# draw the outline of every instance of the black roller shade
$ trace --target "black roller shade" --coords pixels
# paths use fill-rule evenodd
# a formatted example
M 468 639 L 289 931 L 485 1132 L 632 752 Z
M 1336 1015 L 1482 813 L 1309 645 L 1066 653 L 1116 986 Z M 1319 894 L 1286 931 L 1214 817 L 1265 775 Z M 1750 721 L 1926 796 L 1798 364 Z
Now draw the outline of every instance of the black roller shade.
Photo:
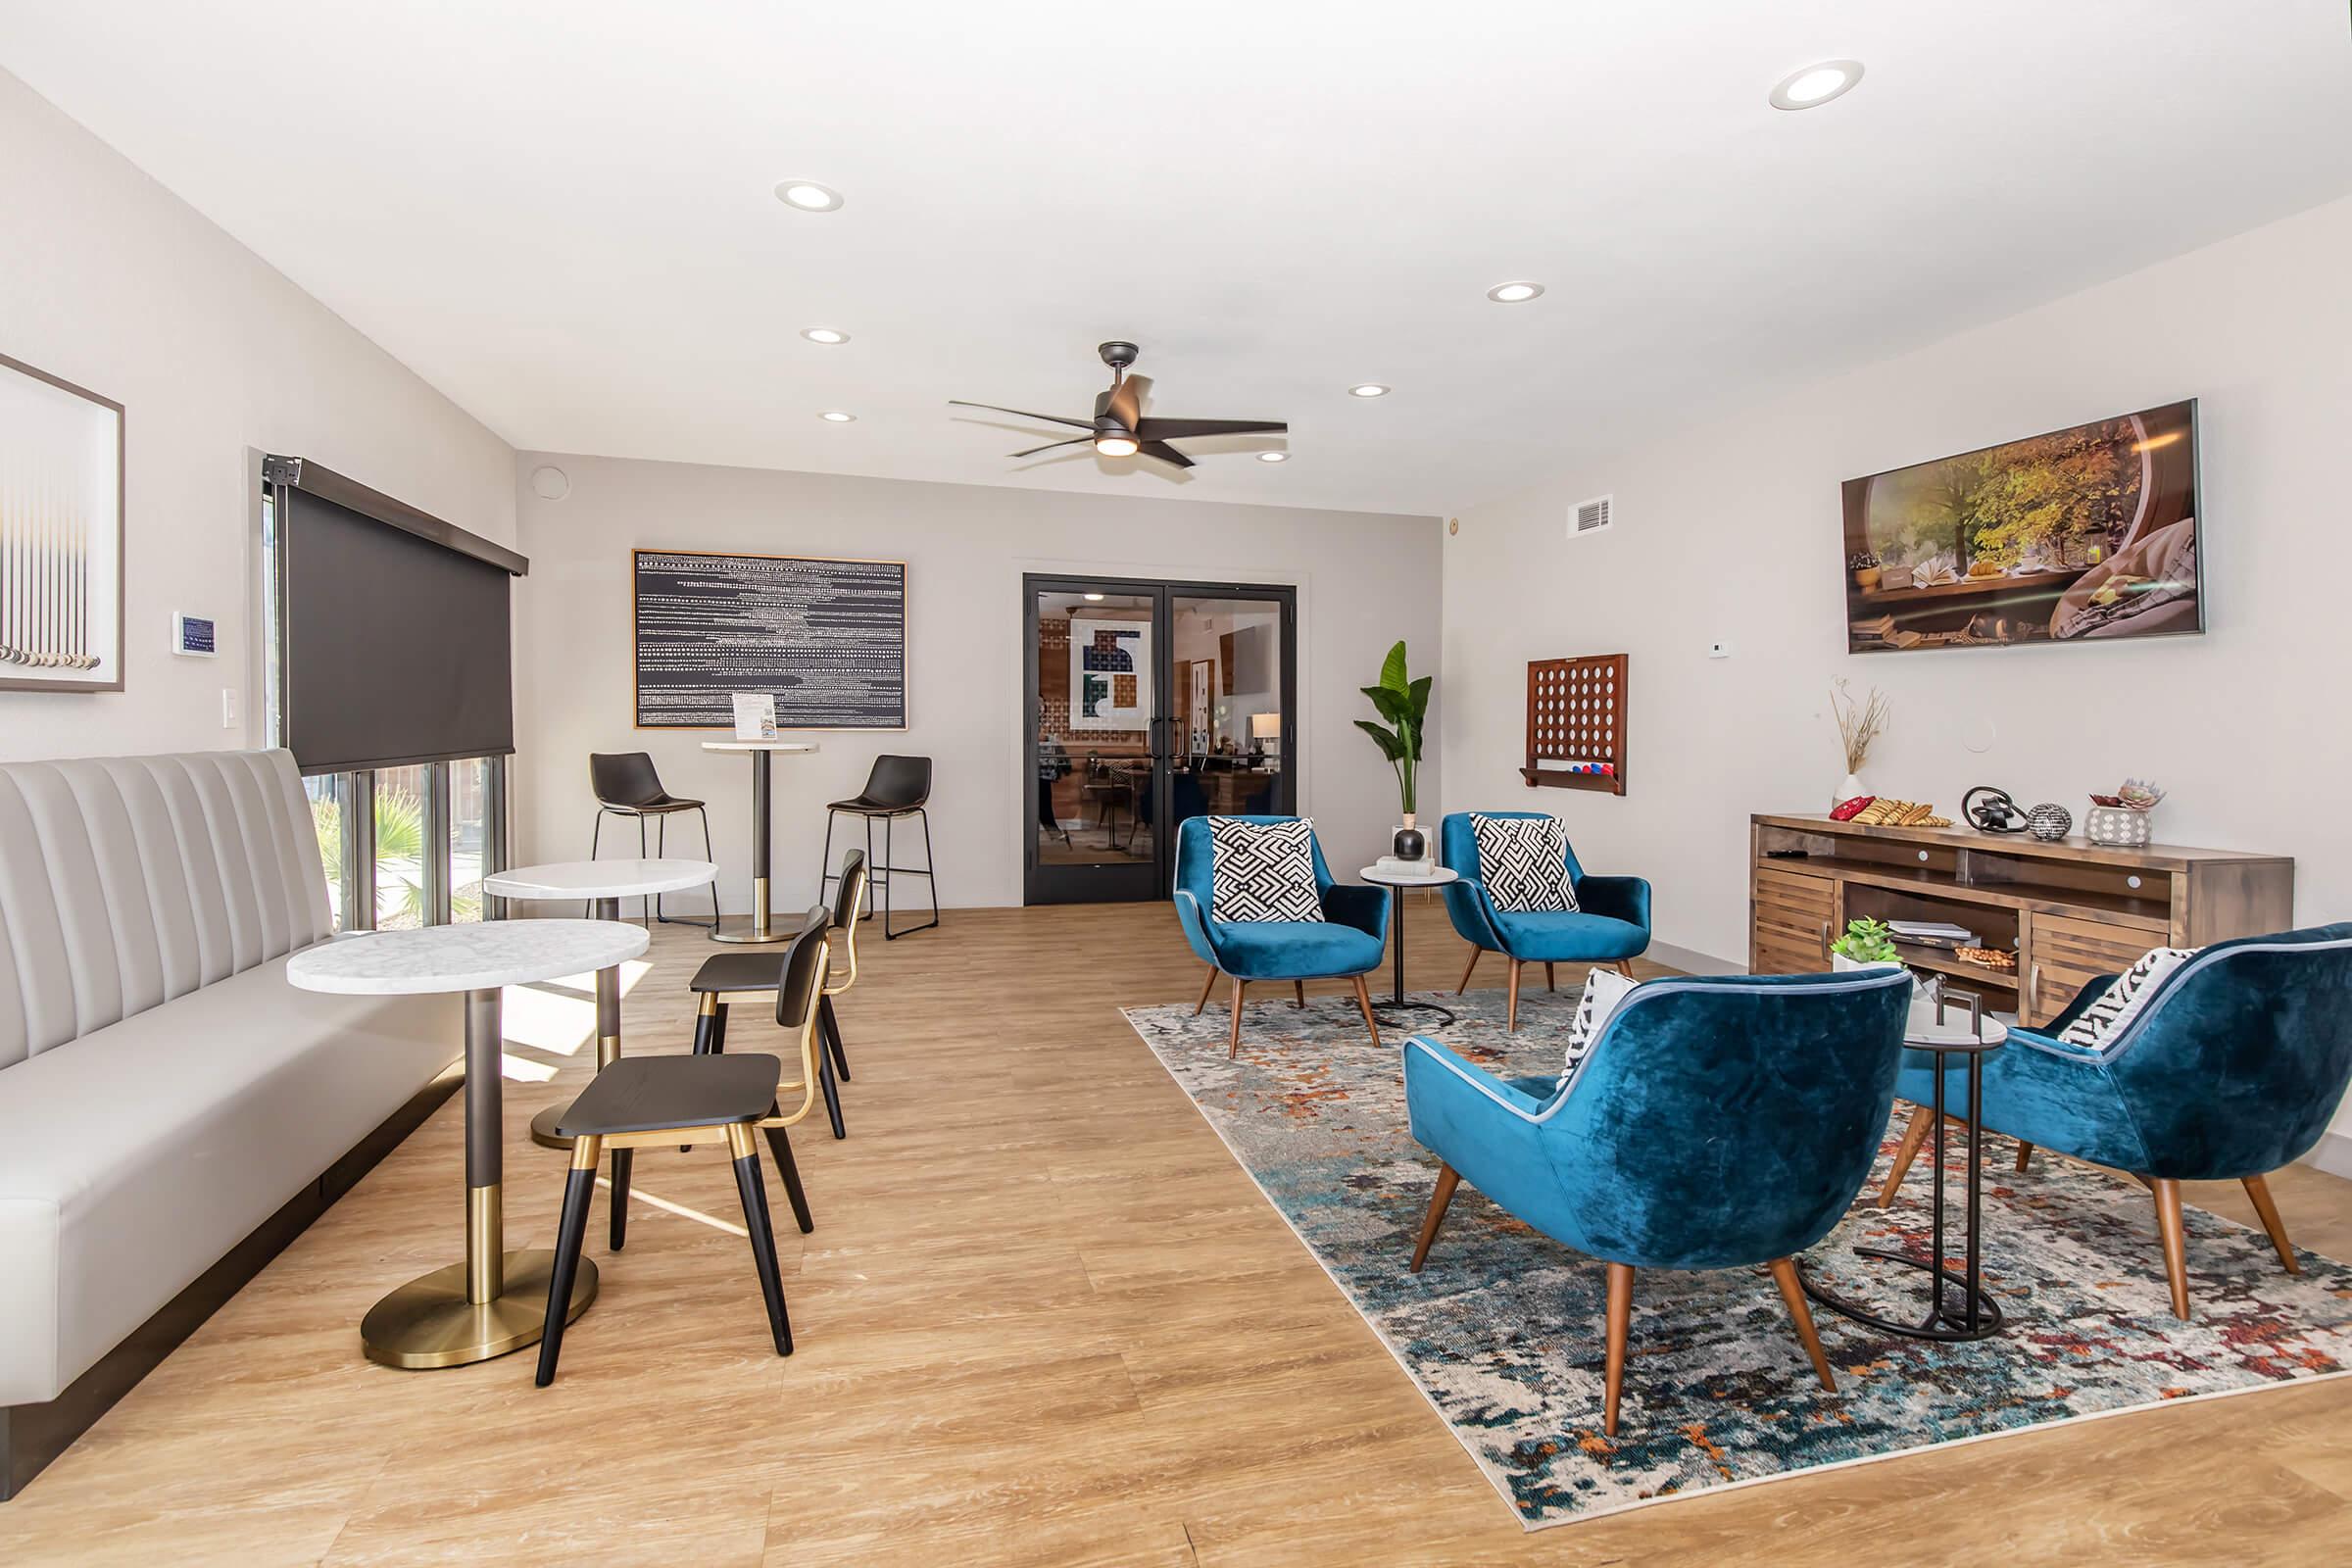
M 528 568 L 523 558 L 304 461 L 271 458 L 264 467 L 275 504 L 283 738 L 306 775 L 513 753 L 511 576 Z

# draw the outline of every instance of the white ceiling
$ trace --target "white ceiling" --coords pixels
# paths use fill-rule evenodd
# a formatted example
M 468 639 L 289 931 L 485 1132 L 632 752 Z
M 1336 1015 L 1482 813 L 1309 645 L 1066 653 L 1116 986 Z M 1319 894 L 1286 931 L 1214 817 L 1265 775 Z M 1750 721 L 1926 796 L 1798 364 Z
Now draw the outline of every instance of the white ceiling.
M 128 3 L 0 0 L 0 61 L 520 448 L 1055 488 L 1433 514 L 1510 490 L 1663 421 L 1910 347 L 2352 190 L 2352 60 L 2343 0 L 1676 1 L 1437 6 L 1427 0 L 1105 6 L 935 0 L 810 6 L 765 0 Z M 1050 434 L 944 406 L 956 396 L 1081 416 L 1106 379 L 1093 345 L 1111 336 L 1140 342 L 1157 415 L 1291 419 L 1291 463 L 1212 456 L 1181 477 L 1142 460 L 1005 458 Z M 1866 63 L 1859 88 L 1817 111 L 1779 113 L 1764 96 L 1792 68 L 1837 56 Z M 788 175 L 844 191 L 841 212 L 797 214 L 769 194 Z M 1484 289 L 1522 276 L 1549 285 L 1535 304 L 1493 306 Z M 800 339 L 812 323 L 853 332 L 842 348 Z M 1393 397 L 1349 399 L 1360 380 L 1393 382 Z

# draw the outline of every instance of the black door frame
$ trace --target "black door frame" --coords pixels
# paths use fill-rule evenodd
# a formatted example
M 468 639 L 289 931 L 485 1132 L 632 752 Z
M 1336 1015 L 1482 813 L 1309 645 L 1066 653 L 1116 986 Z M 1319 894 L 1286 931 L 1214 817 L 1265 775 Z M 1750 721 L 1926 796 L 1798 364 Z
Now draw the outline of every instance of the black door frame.
M 1280 604 L 1280 699 L 1282 706 L 1281 762 L 1272 809 L 1280 813 L 1296 812 L 1298 784 L 1298 587 L 1294 584 L 1241 583 L 1043 572 L 1022 574 L 1021 597 L 1024 676 L 1022 792 L 1025 904 L 1143 902 L 1167 896 L 1173 879 L 1174 834 L 1167 830 L 1173 808 L 1173 761 L 1181 749 L 1183 716 L 1174 710 L 1172 621 L 1174 601 L 1182 599 L 1253 600 Z M 1040 781 L 1035 740 L 1040 712 L 1038 603 L 1041 594 L 1082 595 L 1091 592 L 1150 600 L 1152 634 L 1152 710 L 1146 724 L 1151 755 L 1153 833 L 1152 857 L 1128 862 L 1046 864 L 1039 854 Z

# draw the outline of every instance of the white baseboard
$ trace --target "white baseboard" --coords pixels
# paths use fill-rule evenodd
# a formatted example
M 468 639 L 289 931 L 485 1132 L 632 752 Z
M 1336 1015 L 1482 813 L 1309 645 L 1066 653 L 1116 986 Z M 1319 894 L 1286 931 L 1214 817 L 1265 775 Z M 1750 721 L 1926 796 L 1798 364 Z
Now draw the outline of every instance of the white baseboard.
M 2352 1179 L 2352 1136 L 2340 1131 L 2330 1131 L 2323 1136 L 2319 1144 L 2299 1161 L 2331 1175 Z
M 1747 973 L 1746 963 L 1726 959 L 1675 945 L 1652 940 L 1642 956 L 1647 959 L 1694 976 L 1738 975 Z

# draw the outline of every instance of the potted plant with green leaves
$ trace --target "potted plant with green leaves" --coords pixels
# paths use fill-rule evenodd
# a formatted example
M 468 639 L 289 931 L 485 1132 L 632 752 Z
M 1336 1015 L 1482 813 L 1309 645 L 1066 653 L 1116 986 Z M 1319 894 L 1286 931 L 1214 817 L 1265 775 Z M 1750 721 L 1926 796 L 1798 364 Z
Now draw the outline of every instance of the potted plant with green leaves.
M 1418 764 L 1422 757 L 1425 722 L 1434 677 L 1408 678 L 1406 644 L 1399 639 L 1386 656 L 1378 684 L 1361 688 L 1387 724 L 1358 718 L 1356 725 L 1372 737 L 1396 772 L 1400 792 L 1401 825 L 1394 836 L 1392 854 L 1399 860 L 1420 860 L 1427 857 L 1427 841 L 1416 825 Z
M 1830 945 L 1834 970 L 1849 970 L 1899 963 L 1900 959 L 1888 927 L 1881 921 L 1870 918 L 1857 918 L 1849 921 L 1845 931 Z

